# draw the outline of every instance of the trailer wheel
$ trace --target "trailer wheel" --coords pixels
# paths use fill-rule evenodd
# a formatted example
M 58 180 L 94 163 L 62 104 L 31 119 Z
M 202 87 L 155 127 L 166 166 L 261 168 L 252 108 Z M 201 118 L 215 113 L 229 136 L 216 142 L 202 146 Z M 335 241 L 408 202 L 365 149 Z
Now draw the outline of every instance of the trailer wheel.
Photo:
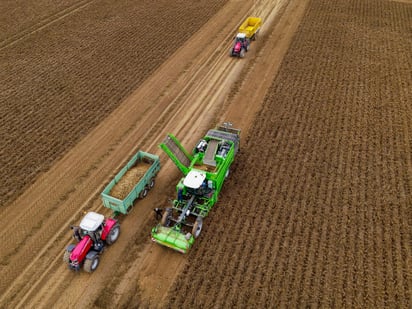
M 170 208 L 166 208 L 162 216 L 162 218 L 160 222 L 161 225 L 164 226 L 168 226 L 170 222 L 171 212 L 172 214 L 172 209 Z
M 70 263 L 70 258 L 71 252 L 70 252 L 66 250 L 65 250 L 63 258 L 63 261 L 68 264 Z
M 108 245 L 112 245 L 118 238 L 120 234 L 120 226 L 121 225 L 117 224 L 113 226 L 106 238 L 106 244 Z
M 141 192 L 139 196 L 141 199 L 145 198 L 147 196 L 148 192 L 148 188 L 146 185 L 143 190 Z
M 100 256 L 96 255 L 94 257 L 90 259 L 86 259 L 83 267 L 86 272 L 90 273 L 96 270 L 99 264 L 99 257 Z
M 198 217 L 195 222 L 192 229 L 192 235 L 195 237 L 193 238 L 198 238 L 200 234 L 202 229 L 203 221 L 201 217 Z
M 154 177 L 150 179 L 149 185 L 149 189 L 152 189 L 153 188 L 155 184 L 155 180 Z
M 254 40 L 256 40 L 257 39 L 259 35 L 260 29 L 258 29 L 255 34 L 254 36 Z

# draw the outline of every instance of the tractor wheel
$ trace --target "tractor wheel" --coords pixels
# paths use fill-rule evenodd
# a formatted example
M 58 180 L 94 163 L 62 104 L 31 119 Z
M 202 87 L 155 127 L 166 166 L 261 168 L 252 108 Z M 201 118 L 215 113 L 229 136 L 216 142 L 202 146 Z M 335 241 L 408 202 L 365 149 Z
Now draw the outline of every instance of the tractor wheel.
M 195 222 L 192 229 L 192 235 L 195 237 L 193 238 L 198 238 L 201 232 L 203 223 L 203 219 L 200 217 L 198 217 Z
M 160 222 L 161 225 L 164 226 L 168 226 L 170 222 L 170 218 L 172 213 L 172 209 L 170 208 L 166 208 L 162 216 L 162 218 Z
M 155 184 L 155 180 L 154 177 L 150 179 L 149 185 L 149 189 L 152 189 L 153 188 Z
M 250 45 L 246 45 L 245 49 L 247 53 L 250 49 Z
M 84 263 L 83 267 L 86 272 L 90 273 L 96 270 L 99 264 L 99 257 L 100 256 L 96 255 L 94 257 L 90 259 L 86 259 L 84 262 Z
M 65 250 L 63 258 L 63 261 L 68 264 L 70 263 L 70 258 L 71 252 L 70 252 L 66 250 Z
M 106 238 L 106 244 L 108 245 L 112 245 L 118 238 L 120 234 L 120 226 L 121 225 L 117 224 L 113 226 L 109 232 Z
M 139 196 L 141 199 L 145 198 L 147 196 L 148 192 L 148 188 L 146 185 L 143 190 L 141 192 Z
M 245 49 L 242 48 L 240 52 L 240 58 L 244 58 L 245 54 Z

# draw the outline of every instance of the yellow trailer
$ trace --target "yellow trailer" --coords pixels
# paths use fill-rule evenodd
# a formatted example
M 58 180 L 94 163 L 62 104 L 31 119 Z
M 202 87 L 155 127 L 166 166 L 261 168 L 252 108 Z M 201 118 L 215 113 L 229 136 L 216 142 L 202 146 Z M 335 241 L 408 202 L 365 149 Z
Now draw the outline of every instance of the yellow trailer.
M 254 40 L 261 26 L 262 20 L 261 18 L 257 17 L 248 17 L 241 25 L 239 28 L 239 33 L 243 33 L 245 34 L 247 38 Z

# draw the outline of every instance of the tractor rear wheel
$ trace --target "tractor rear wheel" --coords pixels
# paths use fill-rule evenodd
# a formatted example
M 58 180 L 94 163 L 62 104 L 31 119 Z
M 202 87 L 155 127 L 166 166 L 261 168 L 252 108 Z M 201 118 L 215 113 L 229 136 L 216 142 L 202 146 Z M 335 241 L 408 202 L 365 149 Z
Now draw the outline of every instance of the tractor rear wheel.
M 141 191 L 140 195 L 139 195 L 141 199 L 145 198 L 147 196 L 148 192 L 148 188 L 146 185 L 142 191 Z
M 203 221 L 201 217 L 198 217 L 195 222 L 192 229 L 192 234 L 194 237 L 195 238 L 199 237 L 202 229 Z
M 245 49 L 242 48 L 240 52 L 240 57 L 243 58 L 244 58 L 245 54 Z
M 83 267 L 86 272 L 90 273 L 96 270 L 99 264 L 99 257 L 100 256 L 96 255 L 90 259 L 86 259 L 84 263 Z
M 68 264 L 69 262 L 70 264 L 70 258 L 71 252 L 70 252 L 66 250 L 65 250 L 63 258 L 63 261 Z
M 168 226 L 170 222 L 171 212 L 172 214 L 172 209 L 170 208 L 166 208 L 162 216 L 162 218 L 160 222 L 161 225 L 164 226 Z
M 107 245 L 111 245 L 118 239 L 120 232 L 120 226 L 121 225 L 117 224 L 113 226 L 109 232 L 106 238 L 106 243 Z

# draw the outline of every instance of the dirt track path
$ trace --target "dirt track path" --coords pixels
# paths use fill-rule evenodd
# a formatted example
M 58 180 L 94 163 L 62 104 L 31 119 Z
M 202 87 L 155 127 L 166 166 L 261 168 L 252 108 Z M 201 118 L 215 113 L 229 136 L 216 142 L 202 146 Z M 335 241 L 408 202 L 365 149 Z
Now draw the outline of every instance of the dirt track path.
M 154 223 L 151 214 L 153 206 L 163 205 L 174 191 L 173 185 L 179 175 L 177 169 L 156 147 L 168 132 L 173 132 L 188 148 L 216 121 L 227 120 L 244 129 L 245 134 L 265 92 L 298 24 L 306 2 L 273 0 L 258 4 L 231 1 L 203 28 L 184 45 L 117 109 L 105 122 L 101 124 L 2 213 L 0 223 L 4 230 L 17 232 L 4 234 L 0 237 L 1 249 L 4 259 L 1 263 L 2 277 L 0 307 L 49 307 L 55 303 L 60 307 L 86 307 L 136 304 L 141 301 L 143 305 L 158 305 L 166 294 L 174 278 L 186 261 L 186 257 L 150 243 L 148 235 L 151 227 Z M 78 221 L 83 210 L 97 210 L 108 215 L 108 211 L 102 207 L 98 196 L 104 185 L 138 148 L 160 154 L 163 167 L 158 177 L 156 187 L 147 199 L 138 202 L 138 207 L 122 221 L 122 234 L 117 244 L 105 253 L 98 271 L 91 276 L 83 273 L 75 274 L 68 271 L 62 261 L 62 254 L 70 234 L 67 226 Z M 258 41 L 245 60 L 233 59 L 227 56 L 234 32 L 239 22 L 251 13 L 260 15 L 267 21 L 262 32 L 262 40 Z M 210 37 L 210 33 L 216 34 L 213 41 L 205 48 L 202 42 Z M 280 22 L 280 15 L 283 11 L 290 14 Z M 272 34 L 267 29 L 279 23 Z M 248 74 L 249 82 L 242 84 L 243 77 Z M 226 117 L 222 117 L 222 110 L 228 110 Z M 266 76 L 259 80 L 256 76 Z M 284 10 L 289 2 L 289 9 Z

